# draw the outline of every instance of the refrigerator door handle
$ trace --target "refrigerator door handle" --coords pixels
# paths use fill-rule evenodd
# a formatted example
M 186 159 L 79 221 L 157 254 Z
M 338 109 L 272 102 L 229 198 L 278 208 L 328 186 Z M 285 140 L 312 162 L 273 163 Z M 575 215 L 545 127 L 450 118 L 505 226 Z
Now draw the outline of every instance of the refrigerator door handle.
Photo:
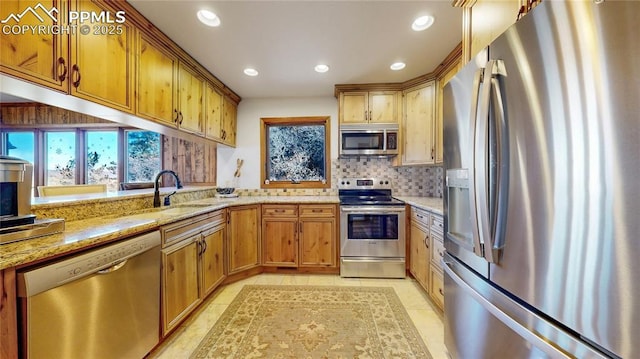
M 451 259 L 441 261 L 444 271 L 456 284 L 459 288 L 471 296 L 497 319 L 507 326 L 525 340 L 538 348 L 548 354 L 550 358 L 556 359 L 569 359 L 570 357 L 560 351 L 548 341 L 535 334 L 500 309 L 475 290 L 461 278 L 455 272 L 451 267 Z
M 483 243 L 479 234 L 478 211 L 476 193 L 476 185 L 477 171 L 475 163 L 470 170 L 469 191 L 469 200 L 473 242 L 473 253 L 480 257 L 483 257 Z M 477 132 L 478 106 L 480 91 L 483 80 L 484 68 L 478 68 L 475 73 L 473 83 L 472 96 L 470 118 L 470 133 L 472 137 L 472 142 L 473 156 L 475 159 L 477 148 L 475 141 Z
M 475 132 L 473 132 L 473 167 L 471 184 L 474 188 L 469 191 L 473 193 L 475 208 L 472 208 L 472 219 L 475 223 L 474 229 L 474 235 L 477 235 L 481 244 L 481 254 L 489 263 L 494 263 L 493 254 L 491 250 L 491 232 L 489 222 L 489 201 L 488 196 L 489 192 L 489 182 L 488 163 L 489 119 L 491 99 L 492 81 L 492 70 L 496 60 L 490 60 L 484 70 L 483 82 L 480 94 L 479 114 L 476 118 Z
M 503 82 L 501 77 L 506 77 L 506 70 L 502 60 L 497 60 L 494 64 L 491 81 L 493 90 L 493 106 L 496 124 L 497 172 L 495 188 L 496 204 L 494 220 L 492 234 L 493 232 L 491 247 L 492 256 L 495 263 L 498 263 L 502 255 L 502 250 L 505 244 L 505 229 L 506 225 L 509 173 L 509 154 L 508 127 L 506 119 L 505 105 L 502 88 Z

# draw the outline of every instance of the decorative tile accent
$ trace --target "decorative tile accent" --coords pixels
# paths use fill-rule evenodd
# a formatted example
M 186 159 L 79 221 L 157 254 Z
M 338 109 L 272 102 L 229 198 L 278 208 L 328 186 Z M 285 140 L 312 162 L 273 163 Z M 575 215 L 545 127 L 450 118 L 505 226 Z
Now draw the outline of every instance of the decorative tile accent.
M 328 189 L 237 189 L 236 192 L 241 196 L 320 196 L 329 195 L 334 196 L 338 195 L 337 184 L 339 178 L 352 177 L 383 177 L 392 179 L 393 183 L 392 191 L 395 196 L 430 197 L 443 197 L 443 168 L 439 166 L 392 166 L 392 160 L 388 158 L 364 157 L 355 157 L 332 160 L 331 177 L 332 188 Z
M 337 179 L 347 177 L 384 177 L 392 179 L 393 183 L 393 195 L 398 196 L 431 197 L 442 197 L 444 181 L 443 176 L 443 168 L 440 166 L 403 166 L 393 167 L 391 158 L 361 157 L 336 159 L 332 161 L 332 183 L 334 187 L 337 183 Z

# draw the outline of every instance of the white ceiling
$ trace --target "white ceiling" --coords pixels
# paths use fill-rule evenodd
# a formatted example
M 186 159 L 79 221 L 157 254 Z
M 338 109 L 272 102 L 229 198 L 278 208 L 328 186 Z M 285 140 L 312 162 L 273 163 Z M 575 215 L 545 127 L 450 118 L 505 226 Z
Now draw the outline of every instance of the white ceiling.
M 433 71 L 461 40 L 461 9 L 452 7 L 450 0 L 394 1 L 240 1 L 180 1 L 128 0 L 135 8 L 219 79 L 243 98 L 333 96 L 335 84 L 391 82 L 402 82 Z M 198 9 L 209 9 L 221 18 L 221 26 L 214 28 L 205 26 L 196 19 Z M 434 26 L 422 32 L 411 31 L 411 23 L 417 17 L 425 14 L 436 16 Z M 391 71 L 388 66 L 395 61 L 403 61 L 408 65 L 402 71 Z M 329 72 L 321 74 L 312 70 L 319 62 L 330 66 Z M 258 77 L 250 77 L 243 74 L 244 67 L 253 67 L 259 71 Z

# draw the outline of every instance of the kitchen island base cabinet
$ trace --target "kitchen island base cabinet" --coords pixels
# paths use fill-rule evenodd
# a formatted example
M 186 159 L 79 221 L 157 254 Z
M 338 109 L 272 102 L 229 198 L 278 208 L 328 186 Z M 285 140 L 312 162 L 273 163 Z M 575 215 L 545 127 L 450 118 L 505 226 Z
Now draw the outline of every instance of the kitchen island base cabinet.
M 228 275 L 261 266 L 260 247 L 260 233 L 259 229 L 260 221 L 260 216 L 259 205 L 248 205 L 244 206 L 231 207 L 228 209 L 227 226 L 227 232 L 229 249 L 228 254 Z
M 224 262 L 225 245 L 225 210 L 220 210 L 166 226 L 161 229 L 163 238 L 162 261 L 162 310 L 163 336 L 167 335 L 195 309 L 226 277 Z

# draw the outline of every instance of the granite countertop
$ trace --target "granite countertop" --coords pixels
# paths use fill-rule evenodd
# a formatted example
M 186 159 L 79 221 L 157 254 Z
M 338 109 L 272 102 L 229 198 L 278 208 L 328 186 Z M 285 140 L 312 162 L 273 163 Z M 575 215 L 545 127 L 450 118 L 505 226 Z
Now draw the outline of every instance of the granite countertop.
M 444 215 L 443 208 L 443 198 L 431 197 L 403 197 L 401 196 L 396 198 L 403 201 L 408 204 L 440 215 Z
M 339 196 L 242 196 L 235 198 L 221 198 L 213 197 L 176 204 L 170 207 L 145 209 L 126 215 L 111 215 L 80 220 L 65 222 L 65 232 L 52 235 L 9 243 L 0 245 L 0 269 L 34 263 L 100 245 L 131 236 L 154 230 L 164 225 L 216 210 L 232 206 L 257 204 L 284 203 L 309 204 L 316 203 L 339 203 Z M 401 197 L 397 198 L 412 206 L 418 207 L 439 214 L 443 214 L 443 205 L 442 198 L 420 197 Z
M 339 203 L 338 196 L 244 196 L 236 198 L 209 198 L 187 202 L 160 209 L 154 208 L 138 211 L 128 215 L 113 215 L 66 222 L 64 232 L 52 235 L 9 243 L 0 245 L 0 269 L 33 263 L 54 257 L 67 254 L 127 237 L 153 230 L 163 225 L 189 218 L 193 216 L 232 206 L 269 203 Z

